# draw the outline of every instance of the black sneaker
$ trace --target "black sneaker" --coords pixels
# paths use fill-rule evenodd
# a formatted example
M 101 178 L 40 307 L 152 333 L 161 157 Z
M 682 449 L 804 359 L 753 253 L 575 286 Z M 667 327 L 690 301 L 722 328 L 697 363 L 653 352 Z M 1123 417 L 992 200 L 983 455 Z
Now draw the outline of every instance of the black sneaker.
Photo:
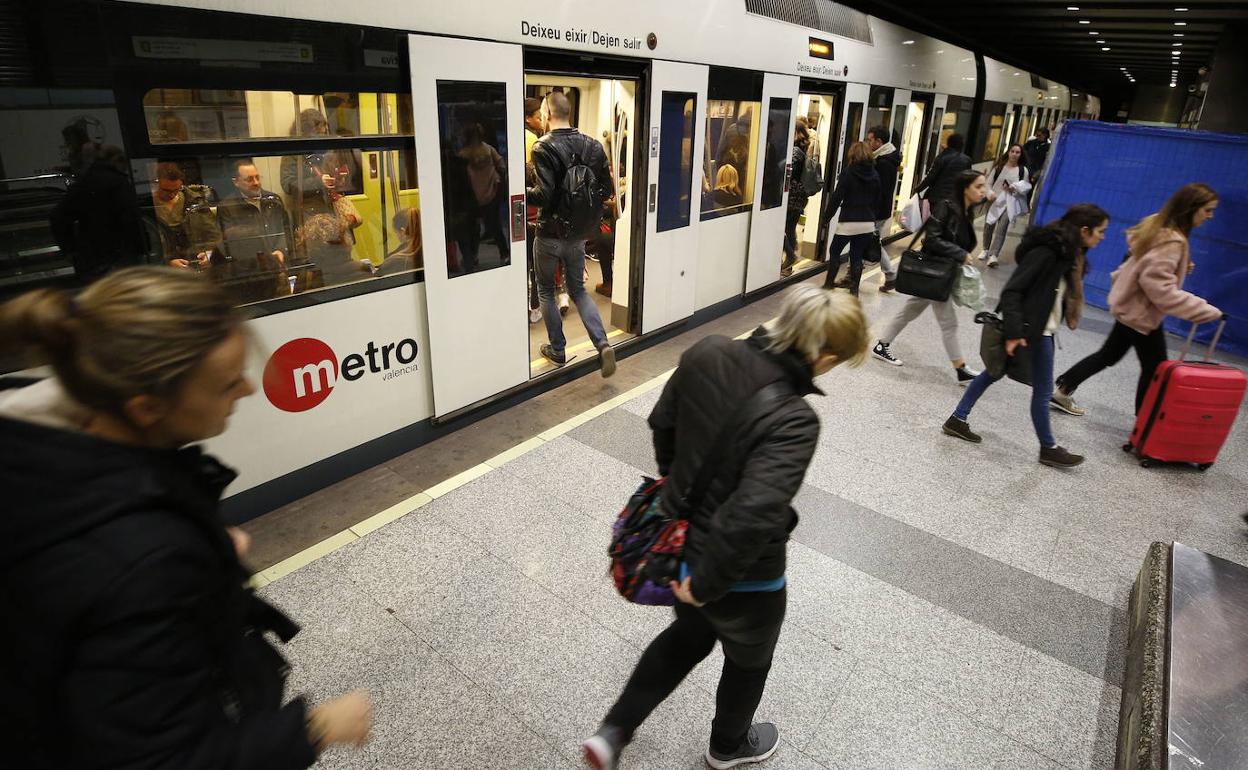
M 903 362 L 891 353 L 889 344 L 878 341 L 872 351 L 872 355 L 876 358 L 890 364 L 897 366 L 902 366 Z
M 886 279 L 882 286 L 880 287 L 879 291 L 883 293 L 890 293 L 894 291 L 896 286 L 896 282 L 895 279 Z
M 1039 454 L 1039 462 L 1047 466 L 1053 467 L 1066 468 L 1077 466 L 1083 462 L 1085 458 L 1079 455 L 1073 454 L 1069 452 L 1061 446 L 1053 447 L 1042 447 Z
M 556 354 L 549 343 L 545 343 L 540 346 L 539 351 L 541 355 L 553 364 L 561 367 L 566 364 L 566 356 Z
M 746 738 L 734 753 L 724 755 L 708 748 L 705 757 L 707 764 L 716 770 L 724 770 L 742 765 L 764 761 L 774 754 L 779 745 L 778 729 L 771 723 L 757 723 L 750 727 Z
M 943 434 L 954 436 L 972 443 L 982 443 L 982 437 L 972 431 L 966 421 L 959 419 L 954 416 L 950 416 L 942 427 Z
M 967 386 L 978 376 L 979 372 L 970 369 L 964 365 L 956 370 L 957 384 L 964 387 Z
M 628 741 L 619 727 L 604 724 L 590 737 L 584 741 L 582 745 L 584 758 L 587 765 L 595 770 L 613 770 L 617 769 L 620 753 Z

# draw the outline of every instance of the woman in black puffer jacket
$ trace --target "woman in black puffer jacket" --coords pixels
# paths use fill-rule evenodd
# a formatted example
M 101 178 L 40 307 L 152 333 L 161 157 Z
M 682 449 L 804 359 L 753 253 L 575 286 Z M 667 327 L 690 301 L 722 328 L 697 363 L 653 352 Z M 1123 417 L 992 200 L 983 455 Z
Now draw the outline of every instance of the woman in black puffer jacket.
M 809 144 L 809 132 L 802 123 L 797 123 L 795 127 L 794 142 L 789 169 L 789 183 L 784 240 L 783 244 L 784 256 L 781 267 L 782 276 L 790 276 L 797 261 L 797 245 L 796 227 L 808 203 L 809 195 L 805 189 L 802 180 Z
M 1002 313 L 1007 356 L 1023 355 L 1022 347 L 1030 354 L 1032 382 L 1031 416 L 1040 445 L 1039 462 L 1054 467 L 1070 467 L 1080 464 L 1084 458 L 1067 451 L 1055 443 L 1050 424 L 1050 401 L 1053 391 L 1054 335 L 1063 321 L 1072 329 L 1077 327 L 1082 307 L 1082 283 L 1087 251 L 1102 241 L 1110 218 L 1105 211 L 1092 204 L 1079 204 L 1070 208 L 1060 219 L 1042 228 L 1033 228 L 1025 234 L 1015 256 L 1018 266 L 1003 290 L 998 309 Z M 979 444 L 983 437 L 972 432 L 967 421 L 972 408 L 987 389 L 1002 376 L 985 371 L 976 377 L 943 427 L 943 433 Z
M 881 179 L 876 170 L 871 152 L 863 142 L 854 142 L 847 153 L 848 164 L 842 172 L 829 202 L 827 217 L 831 219 L 839 210 L 841 215 L 829 250 L 829 267 L 824 286 L 825 290 L 834 288 L 840 254 L 848 243 L 850 266 L 847 288 L 856 297 L 863 268 L 863 258 L 871 239 L 877 236 L 875 226 L 875 210 L 880 194 Z
M 11 764 L 24 770 L 302 770 L 329 744 L 362 742 L 368 734 L 371 708 L 363 694 L 350 694 L 312 707 L 300 697 L 283 704 L 285 662 L 266 637 L 266 631 L 288 640 L 299 627 L 248 589 L 241 561 L 247 537 L 221 525 L 218 498 L 236 475 L 192 445 L 223 432 L 236 402 L 254 391 L 245 374 L 247 341 L 240 317 L 216 285 L 186 272 L 160 267 L 111 272 L 75 297 L 54 289 L 36 290 L 0 308 L 0 342 L 34 354 L 35 361 L 51 364 L 55 376 L 0 397 L 0 485 L 6 492 L 6 536 L 0 546 L 0 615 L 12 622 L 0 637 L 0 698 L 5 705 L 0 725 Z
M 971 262 L 970 253 L 977 243 L 972 224 L 971 209 L 984 200 L 987 194 L 986 180 L 981 172 L 971 170 L 959 173 L 954 184 L 953 199 L 937 201 L 922 229 L 923 240 L 922 251 L 926 256 L 955 263 L 960 266 Z M 930 307 L 936 316 L 942 331 L 942 340 L 960 385 L 970 384 L 977 373 L 967 369 L 958 338 L 958 320 L 952 300 L 936 301 L 910 295 L 897 315 L 888 324 L 873 349 L 873 357 L 900 367 L 903 362 L 891 353 L 891 344 L 905 327 Z

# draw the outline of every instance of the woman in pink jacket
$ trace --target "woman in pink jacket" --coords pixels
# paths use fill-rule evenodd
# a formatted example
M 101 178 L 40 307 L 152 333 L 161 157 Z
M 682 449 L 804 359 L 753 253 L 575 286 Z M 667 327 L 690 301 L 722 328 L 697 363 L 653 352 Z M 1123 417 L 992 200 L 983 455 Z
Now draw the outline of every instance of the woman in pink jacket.
M 1195 268 L 1189 254 L 1188 237 L 1192 229 L 1211 219 L 1218 204 L 1216 192 L 1204 183 L 1190 183 L 1174 193 L 1160 211 L 1145 218 L 1127 232 L 1129 256 L 1112 275 L 1109 306 L 1116 322 L 1101 349 L 1082 360 L 1058 377 L 1051 403 L 1053 407 L 1074 415 L 1082 415 L 1086 411 L 1075 405 L 1072 395 L 1083 381 L 1118 362 L 1131 347 L 1135 350 L 1142 366 L 1134 406 L 1138 412 L 1156 368 L 1167 356 L 1163 324 L 1165 316 L 1171 315 L 1198 323 L 1219 319 L 1223 313 L 1216 307 L 1182 288 L 1185 277 Z

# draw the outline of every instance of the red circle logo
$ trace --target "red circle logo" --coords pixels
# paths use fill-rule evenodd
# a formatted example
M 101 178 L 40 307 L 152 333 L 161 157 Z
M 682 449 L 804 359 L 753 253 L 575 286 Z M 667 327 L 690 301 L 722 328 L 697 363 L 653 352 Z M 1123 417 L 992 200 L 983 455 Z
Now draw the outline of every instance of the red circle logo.
M 275 407 L 288 412 L 299 412 L 308 410 L 322 403 L 331 394 L 339 374 L 338 362 L 334 351 L 323 341 L 313 338 L 300 338 L 285 343 L 272 354 L 266 365 L 263 375 L 263 389 L 268 399 Z

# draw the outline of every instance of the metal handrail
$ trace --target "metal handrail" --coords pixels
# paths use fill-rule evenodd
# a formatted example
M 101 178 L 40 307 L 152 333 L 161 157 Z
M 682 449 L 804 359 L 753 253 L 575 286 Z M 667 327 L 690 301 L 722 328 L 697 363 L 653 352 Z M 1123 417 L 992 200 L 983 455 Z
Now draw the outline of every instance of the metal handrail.
M 19 182 L 31 182 L 56 179 L 68 181 L 72 178 L 67 174 L 59 173 L 53 173 L 11 178 L 0 179 L 0 184 L 14 183 Z

